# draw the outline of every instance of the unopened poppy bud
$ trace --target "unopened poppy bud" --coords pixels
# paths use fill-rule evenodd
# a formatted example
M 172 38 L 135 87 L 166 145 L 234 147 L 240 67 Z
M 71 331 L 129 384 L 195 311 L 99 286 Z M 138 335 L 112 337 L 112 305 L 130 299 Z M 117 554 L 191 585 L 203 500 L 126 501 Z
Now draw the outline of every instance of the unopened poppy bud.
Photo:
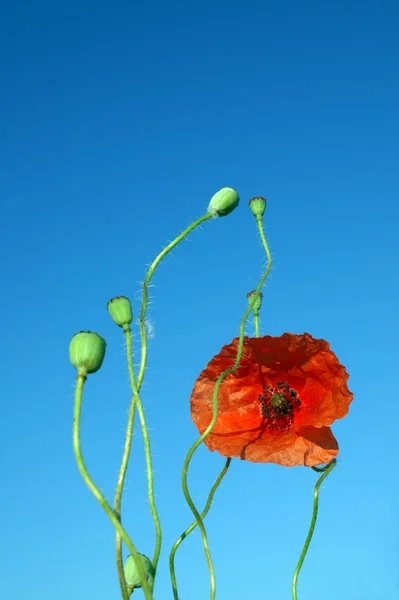
M 262 304 L 263 294 L 259 292 L 256 300 L 252 309 L 254 313 L 258 313 L 260 309 Z M 247 294 L 247 298 L 249 303 L 250 304 L 253 299 L 253 297 L 256 293 L 255 289 L 254 291 L 250 292 Z
M 258 196 L 260 197 L 254 197 L 250 199 L 249 204 L 251 210 L 255 217 L 262 217 L 265 211 L 266 205 L 266 199 L 262 197 Z
M 102 337 L 96 333 L 88 331 L 81 331 L 73 336 L 69 348 L 69 354 L 72 365 L 77 369 L 79 373 L 88 374 L 93 373 L 99 370 L 102 364 L 105 355 L 106 343 Z
M 133 317 L 131 304 L 129 299 L 124 296 L 119 296 L 111 299 L 107 304 L 107 309 L 114 322 L 120 327 L 123 327 L 131 324 Z
M 227 187 L 222 187 L 211 199 L 208 208 L 208 213 L 210 213 L 214 216 L 225 216 L 232 212 L 239 204 L 239 195 L 233 188 Z
M 129 555 L 126 560 L 124 566 L 124 573 L 126 582 L 128 586 L 130 592 L 137 588 L 141 588 L 142 584 L 139 573 L 137 568 L 136 563 L 132 555 Z M 141 562 L 147 581 L 152 574 L 153 576 L 153 566 L 149 558 L 143 554 L 138 553 L 139 558 Z

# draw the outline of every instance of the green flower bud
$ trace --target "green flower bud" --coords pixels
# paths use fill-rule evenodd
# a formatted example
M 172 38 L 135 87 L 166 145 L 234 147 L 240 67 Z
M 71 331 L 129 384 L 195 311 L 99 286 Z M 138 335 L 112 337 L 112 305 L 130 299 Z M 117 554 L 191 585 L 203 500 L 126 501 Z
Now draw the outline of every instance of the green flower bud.
M 126 582 L 131 592 L 137 588 L 141 588 L 142 584 L 136 564 L 132 555 L 129 555 L 126 560 L 124 566 L 124 573 Z M 138 553 L 142 566 L 148 580 L 151 575 L 153 575 L 153 566 L 149 558 L 143 554 Z
M 239 204 L 239 196 L 237 192 L 232 188 L 228 187 L 224 187 L 219 190 L 211 199 L 208 208 L 208 213 L 210 213 L 214 216 L 225 216 L 232 212 Z
M 69 348 L 69 354 L 72 365 L 77 369 L 79 373 L 88 374 L 93 373 L 99 370 L 102 364 L 105 355 L 106 343 L 102 337 L 96 333 L 88 331 L 87 332 L 81 331 L 73 336 Z
M 250 199 L 249 204 L 251 210 L 255 217 L 262 217 L 265 211 L 266 205 L 266 199 L 262 197 L 254 197 Z
M 254 313 L 258 313 L 260 309 L 262 304 L 263 294 L 259 292 L 256 300 L 252 309 Z M 253 297 L 256 293 L 255 289 L 254 291 L 250 292 L 247 294 L 247 298 L 249 303 L 250 304 L 253 299 Z
M 110 315 L 114 321 L 119 327 L 123 327 L 131 324 L 133 318 L 132 313 L 132 309 L 130 301 L 127 297 L 123 296 L 119 296 L 111 299 L 107 304 L 107 309 Z

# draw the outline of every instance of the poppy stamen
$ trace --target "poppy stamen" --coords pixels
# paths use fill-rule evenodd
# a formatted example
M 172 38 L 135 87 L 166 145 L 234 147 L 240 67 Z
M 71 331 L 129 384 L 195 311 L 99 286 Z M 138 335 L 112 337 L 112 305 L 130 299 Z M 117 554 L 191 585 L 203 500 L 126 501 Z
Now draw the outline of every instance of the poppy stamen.
M 272 388 L 271 384 L 267 384 L 264 389 L 264 395 L 259 395 L 259 400 L 261 407 L 261 413 L 266 422 L 266 428 L 269 430 L 283 432 L 289 430 L 293 426 L 294 420 L 294 414 L 299 411 L 301 404 L 297 391 L 289 386 L 287 382 L 277 382 L 276 386 Z

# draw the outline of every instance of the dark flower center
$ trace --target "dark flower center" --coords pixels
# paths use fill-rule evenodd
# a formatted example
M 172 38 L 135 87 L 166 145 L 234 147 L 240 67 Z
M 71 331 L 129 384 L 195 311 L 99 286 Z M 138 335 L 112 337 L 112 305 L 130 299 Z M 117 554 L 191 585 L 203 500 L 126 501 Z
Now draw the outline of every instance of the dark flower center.
M 289 386 L 287 382 L 278 382 L 275 387 L 270 384 L 265 385 L 264 394 L 259 396 L 259 400 L 261 407 L 261 413 L 266 422 L 266 428 L 270 430 L 284 432 L 290 429 L 294 422 L 294 416 L 300 409 L 301 403 L 297 391 Z

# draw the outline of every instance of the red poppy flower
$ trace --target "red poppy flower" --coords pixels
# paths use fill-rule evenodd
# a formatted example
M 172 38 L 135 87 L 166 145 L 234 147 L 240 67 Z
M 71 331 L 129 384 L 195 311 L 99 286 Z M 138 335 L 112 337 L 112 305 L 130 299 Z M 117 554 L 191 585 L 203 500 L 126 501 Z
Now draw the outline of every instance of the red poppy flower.
M 286 333 L 279 337 L 244 338 L 243 354 L 238 370 L 224 379 L 219 389 L 218 400 L 218 418 L 212 431 L 205 441 L 209 449 L 218 451 L 221 455 L 239 458 L 255 462 L 271 462 L 286 466 L 304 465 L 313 466 L 328 463 L 338 454 L 338 444 L 329 427 L 335 420 L 346 416 L 353 397 L 346 384 L 349 376 L 325 340 L 315 339 L 309 334 L 298 335 Z M 219 375 L 234 364 L 237 352 L 238 337 L 231 344 L 224 346 L 201 373 L 194 386 L 191 398 L 191 413 L 193 421 L 202 435 L 212 419 L 212 400 L 215 383 Z

